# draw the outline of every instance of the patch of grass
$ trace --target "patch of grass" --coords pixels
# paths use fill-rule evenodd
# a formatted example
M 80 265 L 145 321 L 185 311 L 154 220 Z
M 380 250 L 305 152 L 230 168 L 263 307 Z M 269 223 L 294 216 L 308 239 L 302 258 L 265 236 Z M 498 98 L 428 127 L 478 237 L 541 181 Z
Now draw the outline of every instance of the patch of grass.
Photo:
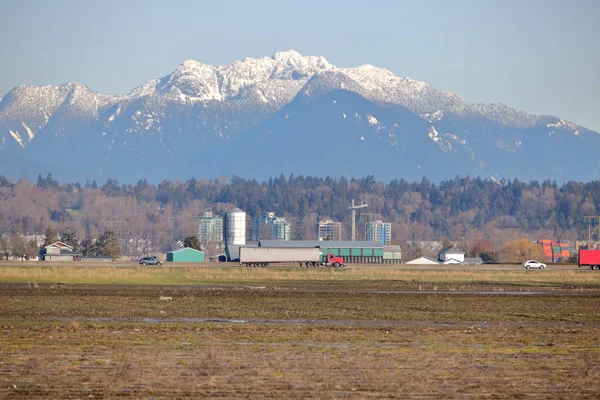
M 60 283 L 130 284 L 195 285 L 212 285 L 217 284 L 239 286 L 251 284 L 276 284 L 284 286 L 294 285 L 298 282 L 330 282 L 343 283 L 354 282 L 399 281 L 420 283 L 429 285 L 440 284 L 469 284 L 492 283 L 500 285 L 527 286 L 561 286 L 565 285 L 600 286 L 600 274 L 593 271 L 573 270 L 557 270 L 529 271 L 518 269 L 501 269 L 497 270 L 468 268 L 447 270 L 433 269 L 394 269 L 378 265 L 336 269 L 271 268 L 213 267 L 142 267 L 132 263 L 90 265 L 51 264 L 19 266 L 2 263 L 0 267 L 0 282 L 29 283 L 33 281 L 39 283 Z

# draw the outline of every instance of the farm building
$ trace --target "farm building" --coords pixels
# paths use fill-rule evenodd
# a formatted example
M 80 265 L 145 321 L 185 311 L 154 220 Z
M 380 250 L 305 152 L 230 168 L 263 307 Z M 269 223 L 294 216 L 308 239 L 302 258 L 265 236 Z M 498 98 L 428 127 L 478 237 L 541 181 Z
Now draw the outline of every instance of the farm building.
M 450 246 L 443 249 L 439 254 L 438 260 L 446 264 L 459 264 L 465 262 L 465 252 L 459 249 L 454 246 Z
M 169 262 L 205 262 L 205 253 L 201 251 L 191 248 L 183 248 L 170 252 L 168 251 L 166 261 Z
M 384 245 L 383 260 L 384 263 L 400 263 L 402 259 L 402 251 L 399 245 Z
M 418 258 L 411 260 L 407 261 L 406 264 L 425 265 L 438 265 L 441 263 L 437 261 L 427 257 L 418 257 Z
M 320 247 L 322 251 L 322 261 L 326 261 L 327 255 L 329 253 L 335 256 L 341 257 L 345 263 L 384 263 L 387 258 L 384 255 L 384 247 L 381 243 L 370 241 L 325 241 L 303 240 L 286 241 L 272 240 L 262 240 L 258 243 L 260 247 Z M 390 262 L 395 262 L 394 257 L 402 256 L 399 246 L 396 246 L 385 255 L 389 257 Z
M 40 259 L 43 261 L 70 261 L 81 260 L 82 256 L 82 253 L 74 252 L 72 247 L 63 242 L 57 241 L 47 246 L 40 251 Z

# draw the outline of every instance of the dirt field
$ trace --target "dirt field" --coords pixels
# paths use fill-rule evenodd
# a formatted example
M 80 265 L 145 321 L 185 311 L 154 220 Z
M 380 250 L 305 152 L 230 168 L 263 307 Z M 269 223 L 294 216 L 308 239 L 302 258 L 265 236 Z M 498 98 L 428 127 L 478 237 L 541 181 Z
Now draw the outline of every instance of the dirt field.
M 432 398 L 600 398 L 600 286 L 594 283 L 578 283 L 567 277 L 561 285 L 556 276 L 532 281 L 522 285 L 473 279 L 467 282 L 437 282 L 415 279 L 412 274 L 406 279 L 325 279 L 285 279 L 286 275 L 277 275 L 278 280 L 245 278 L 243 282 L 203 285 L 58 283 L 66 281 L 42 277 L 35 281 L 14 283 L 15 276 L 0 273 L 0 282 L 0 398 Z M 586 276 L 599 272 L 581 271 Z

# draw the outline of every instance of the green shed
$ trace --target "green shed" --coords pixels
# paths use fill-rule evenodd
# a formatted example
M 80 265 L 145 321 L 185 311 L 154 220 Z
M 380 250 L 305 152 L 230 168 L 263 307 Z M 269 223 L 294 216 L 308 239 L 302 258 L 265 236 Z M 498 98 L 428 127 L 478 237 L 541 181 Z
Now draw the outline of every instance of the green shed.
M 191 248 L 184 248 L 167 253 L 166 262 L 205 262 L 205 253 L 201 251 Z

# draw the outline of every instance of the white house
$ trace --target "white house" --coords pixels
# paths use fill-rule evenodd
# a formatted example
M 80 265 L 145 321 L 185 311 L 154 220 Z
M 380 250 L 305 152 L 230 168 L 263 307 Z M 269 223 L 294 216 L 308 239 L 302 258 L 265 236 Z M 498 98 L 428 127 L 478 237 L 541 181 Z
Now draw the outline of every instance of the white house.
M 464 263 L 465 259 L 465 255 L 464 251 L 460 250 L 454 246 L 450 246 L 440 251 L 438 260 L 445 264 L 459 264 Z

